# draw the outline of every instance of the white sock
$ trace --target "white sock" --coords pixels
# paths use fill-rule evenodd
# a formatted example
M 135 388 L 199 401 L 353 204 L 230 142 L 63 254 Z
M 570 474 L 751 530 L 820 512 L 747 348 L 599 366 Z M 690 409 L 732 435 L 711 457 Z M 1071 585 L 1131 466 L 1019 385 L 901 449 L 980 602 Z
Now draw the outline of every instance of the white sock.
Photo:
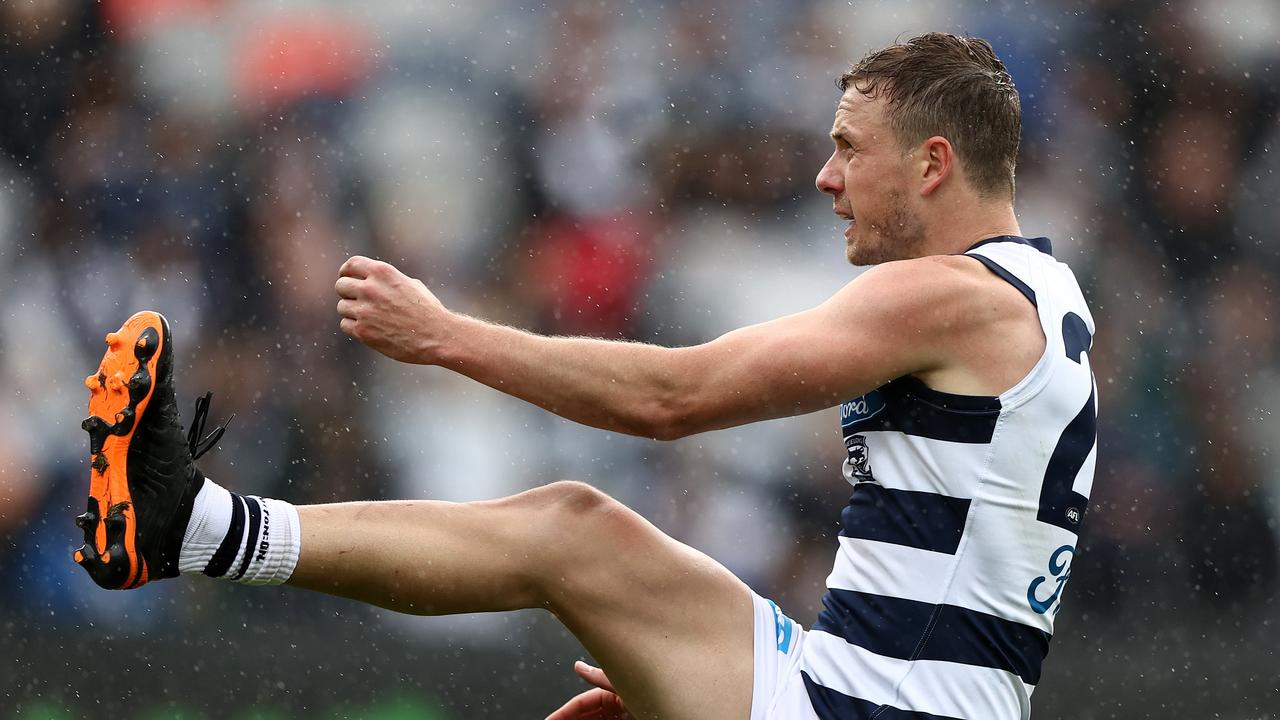
M 243 496 L 233 493 L 207 479 L 194 501 L 192 514 L 185 532 L 179 560 L 179 571 L 183 574 L 201 574 L 251 585 L 278 585 L 287 581 L 296 566 L 300 549 L 300 525 L 296 508 L 288 502 L 251 495 Z

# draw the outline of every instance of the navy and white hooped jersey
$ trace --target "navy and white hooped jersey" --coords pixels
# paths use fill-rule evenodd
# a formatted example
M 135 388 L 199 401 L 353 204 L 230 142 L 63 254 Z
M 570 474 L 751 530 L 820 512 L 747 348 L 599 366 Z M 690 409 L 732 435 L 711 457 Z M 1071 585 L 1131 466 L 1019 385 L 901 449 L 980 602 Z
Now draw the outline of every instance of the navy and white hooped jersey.
M 854 491 L 843 511 L 838 552 L 819 618 L 807 638 L 800 669 L 811 703 L 820 719 L 1012 720 L 1030 717 L 1030 697 L 1040 677 L 1092 484 L 1096 457 L 1096 389 L 1088 355 L 1095 326 L 1072 271 L 1052 257 L 1049 240 L 1005 236 L 981 242 L 966 253 L 1021 291 L 1036 308 L 1047 342 L 1044 354 L 1024 379 L 999 397 L 960 396 L 936 391 L 907 375 L 840 406 L 846 452 L 844 474 Z

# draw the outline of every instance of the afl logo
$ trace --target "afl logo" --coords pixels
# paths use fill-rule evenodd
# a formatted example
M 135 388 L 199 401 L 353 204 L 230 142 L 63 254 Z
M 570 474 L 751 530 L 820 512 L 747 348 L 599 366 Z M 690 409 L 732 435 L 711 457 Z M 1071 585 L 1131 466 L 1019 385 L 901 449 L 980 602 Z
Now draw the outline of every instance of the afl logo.
M 865 480 L 873 480 L 869 459 L 869 451 L 864 436 L 860 435 L 854 435 L 844 439 L 848 455 L 845 463 L 851 477 L 856 479 Z

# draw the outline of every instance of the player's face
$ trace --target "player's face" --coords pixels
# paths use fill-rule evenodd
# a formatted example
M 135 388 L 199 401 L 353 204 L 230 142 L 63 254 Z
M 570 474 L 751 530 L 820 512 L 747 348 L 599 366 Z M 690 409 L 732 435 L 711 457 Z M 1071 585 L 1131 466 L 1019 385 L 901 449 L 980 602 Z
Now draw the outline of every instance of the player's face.
M 843 96 L 837 108 L 831 135 L 835 145 L 833 153 L 817 176 L 816 185 L 820 191 L 833 196 L 833 212 L 850 221 L 845 233 L 847 259 L 854 265 L 868 265 L 920 256 L 924 240 L 923 228 L 912 205 L 908 182 L 908 154 L 902 151 L 887 123 L 883 96 L 871 100 L 851 87 Z

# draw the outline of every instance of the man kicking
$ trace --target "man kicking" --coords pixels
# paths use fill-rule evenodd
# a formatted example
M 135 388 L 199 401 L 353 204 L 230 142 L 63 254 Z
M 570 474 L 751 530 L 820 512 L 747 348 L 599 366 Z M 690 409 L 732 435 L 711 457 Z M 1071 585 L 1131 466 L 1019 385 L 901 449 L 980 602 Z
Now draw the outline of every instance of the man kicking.
M 141 312 L 108 338 L 100 371 L 90 377 L 91 490 L 78 560 L 102 587 L 127 588 L 181 574 L 202 574 L 248 584 L 292 584 L 417 615 L 544 608 L 559 618 L 601 664 L 618 695 L 600 689 L 561 710 L 563 717 L 618 710 L 619 697 L 634 717 L 742 719 L 928 718 L 1027 718 L 1094 476 L 1096 397 L 1088 358 L 1094 324 L 1071 271 L 1053 258 L 1047 238 L 1023 238 L 1011 205 L 1021 120 L 1018 96 L 1008 73 L 985 41 L 933 33 L 870 54 L 844 75 L 831 134 L 835 149 L 816 179 L 843 219 L 848 261 L 875 267 L 811 310 L 735 331 L 700 346 L 677 348 L 579 338 L 542 337 L 452 313 L 424 286 L 386 263 L 355 256 L 342 265 L 336 285 L 341 330 L 395 360 L 445 367 L 580 423 L 660 440 L 840 405 L 850 503 L 843 508 L 837 554 L 818 621 L 807 632 L 710 558 L 669 538 L 632 511 L 583 482 L 559 482 L 499 500 L 458 504 L 432 501 L 364 502 L 310 506 L 235 494 L 205 478 L 193 463 L 221 433 L 202 439 L 207 395 L 184 439 L 176 411 L 170 327 L 158 313 Z

